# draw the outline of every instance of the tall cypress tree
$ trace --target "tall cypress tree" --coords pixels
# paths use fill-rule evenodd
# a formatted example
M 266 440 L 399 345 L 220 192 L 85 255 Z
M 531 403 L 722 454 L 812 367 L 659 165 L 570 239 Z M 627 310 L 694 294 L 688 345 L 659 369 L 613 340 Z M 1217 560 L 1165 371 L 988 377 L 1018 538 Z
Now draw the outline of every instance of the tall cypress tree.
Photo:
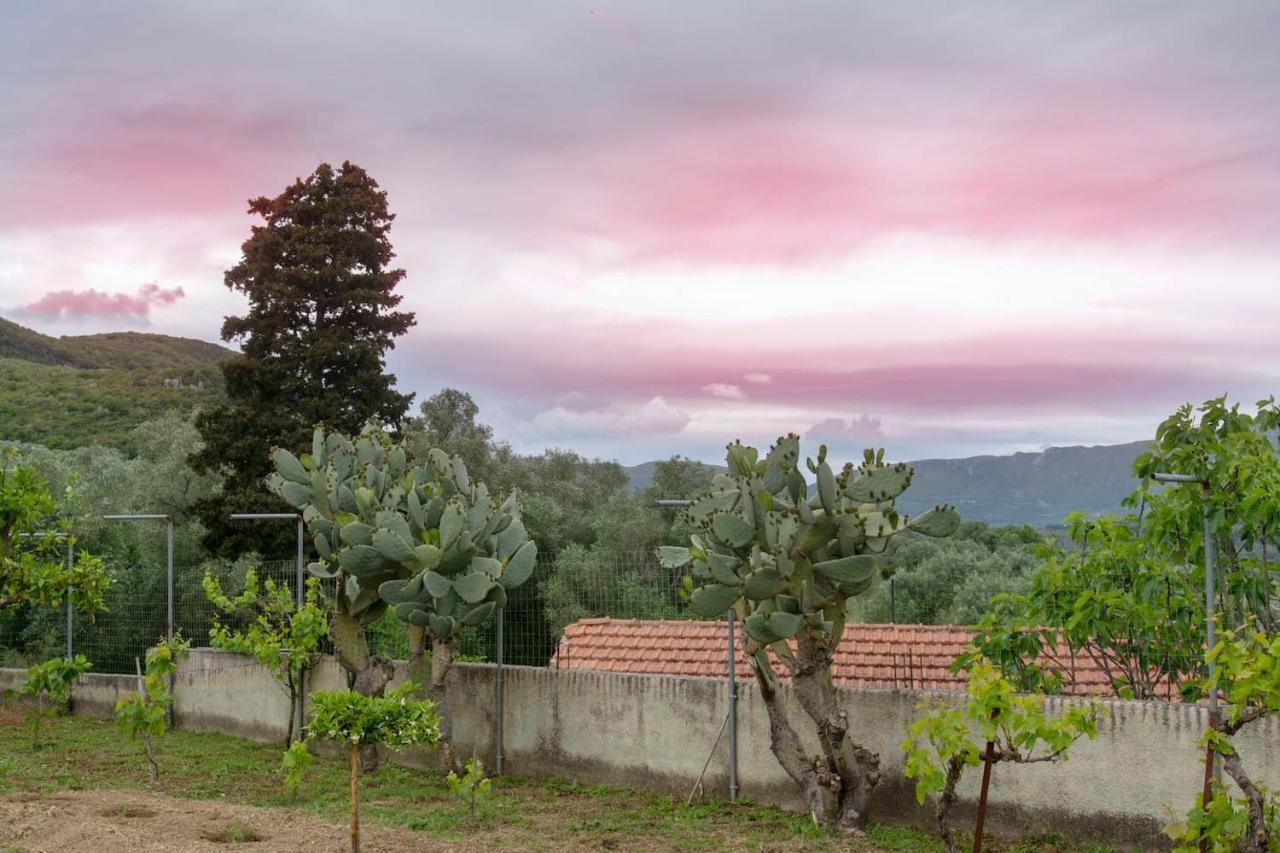
M 273 445 L 297 451 L 309 448 L 313 426 L 320 422 L 342 433 L 356 433 L 371 416 L 398 426 L 413 398 L 394 390 L 395 377 L 385 372 L 384 355 L 415 322 L 413 313 L 395 310 L 403 298 L 394 292 L 406 272 L 390 267 L 394 254 L 388 235 L 394 216 L 388 211 L 386 195 L 364 169 L 345 161 L 337 171 L 326 162 L 273 198 L 262 197 L 249 201 L 249 212 L 265 221 L 252 227 L 240 261 L 225 273 L 226 287 L 244 294 L 250 303 L 247 315 L 225 317 L 221 338 L 242 343 L 242 353 L 222 365 L 229 404 L 201 413 L 196 420 L 205 446 L 191 458 L 196 470 L 221 474 L 223 489 L 195 507 L 208 532 L 206 544 L 214 552 L 228 557 L 254 550 L 270 556 L 290 553 L 293 533 L 282 528 L 229 522 L 229 513 L 292 510 L 263 487 L 263 478 L 272 470 L 269 455 Z

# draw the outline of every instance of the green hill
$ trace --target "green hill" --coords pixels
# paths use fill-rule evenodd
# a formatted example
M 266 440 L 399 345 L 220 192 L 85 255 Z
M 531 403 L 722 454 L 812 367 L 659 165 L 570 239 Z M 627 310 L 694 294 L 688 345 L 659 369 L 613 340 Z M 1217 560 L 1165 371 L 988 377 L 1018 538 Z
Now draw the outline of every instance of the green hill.
M 1026 524 L 1041 528 L 1057 527 L 1069 513 L 1081 509 L 1095 514 L 1121 511 L 1120 501 L 1138 485 L 1131 472 L 1132 461 L 1145 449 L 1147 442 L 1134 442 L 1121 445 L 1052 447 L 1041 452 L 912 461 L 915 473 L 910 489 L 896 502 L 900 509 L 914 515 L 938 503 L 955 504 L 964 518 L 998 524 Z M 625 468 L 632 491 L 643 491 L 653 480 L 654 461 Z
M 0 440 L 35 442 L 59 449 L 95 444 L 126 447 L 130 432 L 140 423 L 170 411 L 186 411 L 223 401 L 223 387 L 219 363 L 234 354 L 230 349 L 202 341 L 159 335 L 127 332 L 53 338 L 0 318 Z

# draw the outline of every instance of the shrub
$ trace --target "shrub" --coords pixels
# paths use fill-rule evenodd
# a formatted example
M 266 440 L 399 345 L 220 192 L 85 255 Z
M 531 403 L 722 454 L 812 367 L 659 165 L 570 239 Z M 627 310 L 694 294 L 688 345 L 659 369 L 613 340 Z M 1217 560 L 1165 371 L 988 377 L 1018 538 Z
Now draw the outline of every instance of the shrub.
M 71 690 L 76 680 L 91 669 L 91 663 L 81 654 L 72 659 L 56 658 L 29 667 L 26 671 L 24 680 L 15 692 L 32 700 L 34 705 L 27 715 L 27 720 L 32 730 L 32 747 L 38 748 L 41 723 L 46 716 L 63 713 L 69 710 Z
M 115 715 L 121 729 L 131 741 L 140 742 L 148 765 L 149 781 L 154 783 L 159 773 L 152 738 L 161 736 L 167 731 L 169 711 L 173 700 L 170 681 L 177 668 L 177 661 L 187 656 L 190 646 L 189 642 L 177 638 L 171 642 L 162 641 L 146 653 L 146 673 L 139 672 L 139 691 L 119 699 L 115 707 Z

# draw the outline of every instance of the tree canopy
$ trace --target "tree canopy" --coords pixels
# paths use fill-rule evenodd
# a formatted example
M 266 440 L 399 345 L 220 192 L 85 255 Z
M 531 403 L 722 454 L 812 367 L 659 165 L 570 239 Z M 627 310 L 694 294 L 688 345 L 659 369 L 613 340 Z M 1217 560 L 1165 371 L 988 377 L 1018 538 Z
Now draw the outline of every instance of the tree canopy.
M 205 446 L 191 458 L 197 471 L 220 474 L 223 489 L 200 502 L 197 509 L 208 531 L 206 542 L 211 551 L 229 556 L 252 550 L 267 552 L 277 549 L 263 546 L 264 530 L 247 531 L 228 522 L 229 513 L 288 508 L 267 494 L 262 480 L 270 471 L 270 451 L 275 445 L 299 451 L 307 446 L 315 423 L 354 433 L 371 417 L 395 426 L 402 421 L 413 396 L 394 391 L 395 376 L 385 371 L 385 354 L 415 322 L 413 313 L 396 310 L 403 297 L 394 292 L 406 271 L 391 266 L 394 255 L 388 233 L 394 218 L 376 181 L 359 166 L 346 161 L 337 170 L 326 163 L 276 196 L 251 199 L 248 212 L 265 220 L 253 226 L 238 263 L 225 272 L 225 285 L 249 299 L 248 313 L 224 319 L 222 338 L 241 343 L 242 353 L 222 364 L 229 403 L 201 413 L 196 420 Z M 282 529 L 278 551 L 288 550 Z

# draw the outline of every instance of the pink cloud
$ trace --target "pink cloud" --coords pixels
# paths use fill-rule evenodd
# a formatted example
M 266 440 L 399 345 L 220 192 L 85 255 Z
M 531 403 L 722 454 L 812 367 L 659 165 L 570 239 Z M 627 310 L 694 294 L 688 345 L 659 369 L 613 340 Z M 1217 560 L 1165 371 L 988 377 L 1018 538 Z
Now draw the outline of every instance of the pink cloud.
M 244 212 L 246 198 L 279 191 L 294 177 L 315 167 L 311 157 L 300 152 L 301 119 L 213 103 L 169 101 L 141 106 L 108 106 L 97 112 L 77 113 L 68 127 L 51 127 L 16 154 L 19 177 L 0 200 L 0 221 L 27 228 L 219 214 L 227 224 L 240 227 L 237 215 Z M 97 100 L 92 93 L 85 93 L 84 101 Z
M 135 294 L 109 293 L 92 288 L 84 290 L 61 290 L 48 293 L 35 301 L 19 306 L 15 312 L 20 315 L 50 319 L 70 319 L 91 317 L 106 318 L 130 318 L 144 320 L 148 317 L 153 307 L 173 305 L 186 296 L 182 287 L 163 288 L 153 282 L 140 287 Z

